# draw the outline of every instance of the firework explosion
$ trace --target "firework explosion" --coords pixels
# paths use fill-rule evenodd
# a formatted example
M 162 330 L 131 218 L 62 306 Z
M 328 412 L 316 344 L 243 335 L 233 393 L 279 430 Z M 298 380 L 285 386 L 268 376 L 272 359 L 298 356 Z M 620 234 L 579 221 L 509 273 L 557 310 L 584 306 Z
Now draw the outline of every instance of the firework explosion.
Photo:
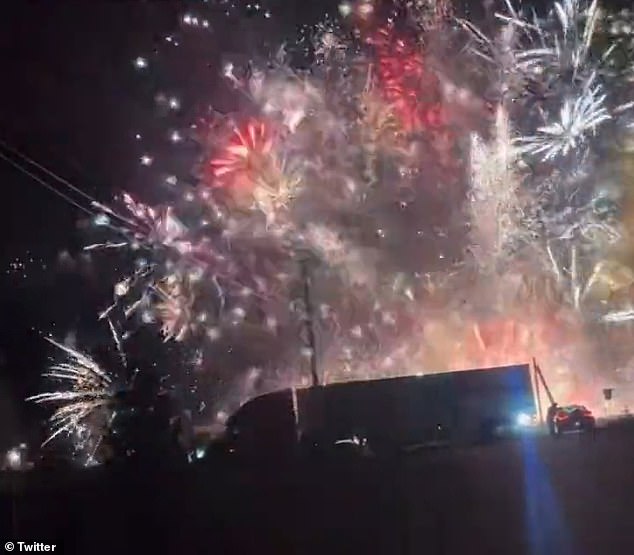
M 621 322 L 632 320 L 631 217 L 630 81 L 631 47 L 622 34 L 630 13 L 605 14 L 594 1 L 566 0 L 554 4 L 546 17 L 526 16 L 509 2 L 487 29 L 453 15 L 448 5 L 429 2 L 343 3 L 340 21 L 328 19 L 304 34 L 297 49 L 310 45 L 311 69 L 295 70 L 285 48 L 245 68 L 228 61 L 221 72 L 229 90 L 239 93 L 241 107 L 230 115 L 200 115 L 189 128 L 188 139 L 199 145 L 194 180 L 170 174 L 168 199 L 152 207 L 126 193 L 110 207 L 92 205 L 101 212 L 93 221 L 103 238 L 85 249 L 132 253 L 133 264 L 114 286 L 114 302 L 101 314 L 127 329 L 149 325 L 165 338 L 197 352 L 196 372 L 212 375 L 218 388 L 205 405 L 215 408 L 207 420 L 222 417 L 250 395 L 292 384 L 307 384 L 309 349 L 304 342 L 306 311 L 300 262 L 310 261 L 317 354 L 323 382 L 516 363 L 537 357 L 559 400 L 595 404 L 602 385 L 615 383 L 632 353 L 613 347 L 623 341 Z M 107 403 L 105 393 L 85 400 L 82 393 L 57 419 L 63 426 Z M 203 16 L 187 14 L 185 28 L 200 27 Z M 168 107 L 180 108 L 179 99 L 160 96 Z M 138 57 L 134 66 L 147 72 L 147 61 Z M 146 154 L 140 163 L 152 167 L 153 157 Z M 62 400 L 47 394 L 39 400 Z
M 115 415 L 114 410 L 117 383 L 115 377 L 88 355 L 47 337 L 47 341 L 65 353 L 66 361 L 53 364 L 44 376 L 57 386 L 57 390 L 38 394 L 27 399 L 36 403 L 57 406 L 49 420 L 51 432 L 44 445 L 62 435 L 70 438 L 76 454 L 82 457 L 84 464 L 89 465 L 101 460 L 97 453 L 103 439 L 109 430 Z

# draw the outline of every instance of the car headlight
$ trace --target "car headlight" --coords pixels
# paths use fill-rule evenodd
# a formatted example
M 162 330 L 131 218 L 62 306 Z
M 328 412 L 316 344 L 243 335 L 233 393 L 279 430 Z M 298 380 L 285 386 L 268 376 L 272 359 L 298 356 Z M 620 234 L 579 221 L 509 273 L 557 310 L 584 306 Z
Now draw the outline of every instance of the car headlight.
M 520 413 L 516 415 L 516 425 L 520 427 L 526 427 L 531 426 L 533 422 L 533 416 L 527 413 Z

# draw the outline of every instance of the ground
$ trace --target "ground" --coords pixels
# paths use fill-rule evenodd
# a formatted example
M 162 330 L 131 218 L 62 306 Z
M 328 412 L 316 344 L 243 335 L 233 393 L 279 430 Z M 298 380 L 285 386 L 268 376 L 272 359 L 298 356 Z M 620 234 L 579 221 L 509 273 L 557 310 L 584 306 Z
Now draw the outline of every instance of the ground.
M 369 460 L 315 461 L 250 468 L 246 466 L 228 468 L 208 462 L 198 467 L 168 467 L 163 460 L 151 468 L 100 469 L 80 476 L 40 475 L 40 486 L 34 486 L 35 475 L 13 486 L 19 493 L 15 505 L 17 518 L 12 522 L 11 485 L 5 478 L 0 531 L 17 529 L 16 539 L 59 542 L 63 553 L 185 553 L 366 554 L 552 554 L 634 554 L 634 533 L 631 528 L 634 448 L 634 427 L 599 429 L 595 436 L 568 435 L 560 438 L 541 437 L 463 449 L 422 452 L 387 461 Z

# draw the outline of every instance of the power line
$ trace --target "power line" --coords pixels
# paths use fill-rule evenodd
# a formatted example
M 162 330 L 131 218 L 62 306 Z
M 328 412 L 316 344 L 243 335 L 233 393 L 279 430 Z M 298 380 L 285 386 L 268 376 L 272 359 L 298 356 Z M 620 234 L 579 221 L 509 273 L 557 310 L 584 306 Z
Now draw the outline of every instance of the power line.
M 95 201 L 94 197 L 85 192 L 67 180 L 23 153 L 0 139 L 0 145 L 10 152 L 21 158 L 30 164 L 34 166 L 64 185 L 81 196 L 92 202 Z
M 84 206 L 83 206 L 67 195 L 57 189 L 48 183 L 39 176 L 31 172 L 23 166 L 0 151 L 0 157 L 5 161 L 25 175 L 31 178 L 43 186 L 50 191 L 62 198 L 69 203 L 84 212 L 94 217 L 97 214 Z
M 83 206 L 73 199 L 23 166 L 20 162 L 8 156 L 0 150 L 0 157 L 16 168 L 68 202 L 91 216 L 95 216 L 105 210 L 111 215 L 123 222 L 130 223 L 127 219 L 119 214 L 111 208 L 106 207 L 89 194 L 79 188 L 69 181 L 7 143 L 0 139 L 0 145 L 9 152 L 15 156 L 37 168 L 75 193 L 87 200 L 92 208 L 97 208 L 98 212 Z

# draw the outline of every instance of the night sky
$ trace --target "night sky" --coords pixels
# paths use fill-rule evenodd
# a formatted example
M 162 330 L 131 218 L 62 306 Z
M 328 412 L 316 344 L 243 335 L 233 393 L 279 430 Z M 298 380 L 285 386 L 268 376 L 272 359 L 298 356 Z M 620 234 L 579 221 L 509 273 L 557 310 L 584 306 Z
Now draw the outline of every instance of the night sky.
M 15 3 L 0 21 L 1 74 L 6 77 L 0 90 L 0 152 L 7 155 L 7 147 L 18 149 L 100 201 L 109 202 L 118 191 L 127 190 L 150 202 L 163 192 L 158 184 L 175 167 L 180 173 L 195 161 L 196 151 L 174 152 L 167 143 L 166 129 L 183 127 L 210 107 L 203 104 L 212 100 L 214 110 L 234 111 L 239 101 L 218 76 L 227 59 L 242 63 L 298 35 L 298 29 L 336 11 L 337 1 L 264 0 L 260 3 L 236 2 L 232 9 L 225 0 L 210 2 L 121 2 Z M 96 325 L 96 313 L 110 302 L 112 282 L 118 271 L 112 260 L 101 267 L 82 261 L 81 246 L 86 243 L 85 213 L 0 159 L 0 176 L 4 191 L 1 220 L 3 245 L 0 251 L 0 326 L 0 449 L 26 438 L 38 441 L 43 412 L 22 400 L 41 388 L 41 372 L 51 351 L 41 335 L 51 333 L 59 339 L 76 332 L 79 345 L 88 348 L 109 339 L 102 326 Z M 182 17 L 188 10 L 203 13 L 209 18 L 209 30 L 201 30 L 199 39 L 190 31 L 182 42 Z M 177 95 L 183 109 L 167 113 L 157 107 L 156 94 Z M 132 62 L 138 55 L 148 58 L 150 75 L 141 75 Z M 157 163 L 149 170 L 138 162 L 145 152 L 157 153 Z
M 219 6 L 208 11 L 211 28 L 199 39 L 188 37 L 186 53 L 165 41 L 168 36 L 177 40 L 182 30 L 181 16 L 188 10 L 200 9 L 200 3 L 164 2 L 17 3 L 0 21 L 0 48 L 4 84 L 0 89 L 0 138 L 4 155 L 7 145 L 23 152 L 97 199 L 107 203 L 117 191 L 125 189 L 150 199 L 161 170 L 160 166 L 149 172 L 138 163 L 147 148 L 160 153 L 164 149 L 164 129 L 190 121 L 193 112 L 202 110 L 201 99 L 214 99 L 214 109 L 233 109 L 234 96 L 223 87 L 217 74 L 227 56 L 243 61 L 270 41 L 275 44 L 294 34 L 301 23 L 314 21 L 335 3 L 308 3 L 272 1 L 261 3 L 259 10 L 238 2 L 234 8 Z M 38 441 L 42 432 L 40 421 L 46 414 L 22 400 L 42 387 L 40 374 L 52 352 L 41 335 L 50 333 L 61 339 L 75 331 L 83 348 L 108 340 L 106 331 L 95 323 L 97 314 L 110 300 L 112 282 L 102 276 L 116 270 L 82 263 L 81 248 L 86 239 L 82 226 L 86 216 L 77 208 L 0 159 L 0 178 L 5 189 L 2 204 L 0 318 L 0 449 L 24 440 Z M 168 116 L 157 109 L 154 96 L 161 91 L 179 96 L 184 109 Z M 134 68 L 133 61 L 139 55 L 149 58 L 153 72 L 149 79 Z M 190 163 L 195 153 L 180 154 L 181 160 L 163 159 L 164 165 Z M 142 133 L 143 145 L 134 136 Z
M 1 22 L 2 73 L 8 77 L 1 91 L 1 140 L 25 153 L 96 197 L 107 201 L 116 185 L 133 181 L 135 167 L 129 134 L 134 121 L 142 117 L 142 102 L 130 63 L 131 53 L 152 44 L 155 33 L 166 32 L 174 23 L 177 10 L 169 5 L 96 3 L 92 4 L 68 3 L 64 4 L 16 5 Z M 2 160 L 0 164 L 0 178 L 5 188 L 2 206 L 2 284 L 0 301 L 2 308 L 0 343 L 2 370 L 0 374 L 0 416 L 3 422 L 0 448 L 38 435 L 38 411 L 21 400 L 41 386 L 39 376 L 50 350 L 39 333 L 52 333 L 60 337 L 94 318 L 95 310 L 102 300 L 89 279 L 70 264 L 59 264 L 59 254 L 64 251 L 76 258 L 82 239 L 78 224 L 81 212 Z

